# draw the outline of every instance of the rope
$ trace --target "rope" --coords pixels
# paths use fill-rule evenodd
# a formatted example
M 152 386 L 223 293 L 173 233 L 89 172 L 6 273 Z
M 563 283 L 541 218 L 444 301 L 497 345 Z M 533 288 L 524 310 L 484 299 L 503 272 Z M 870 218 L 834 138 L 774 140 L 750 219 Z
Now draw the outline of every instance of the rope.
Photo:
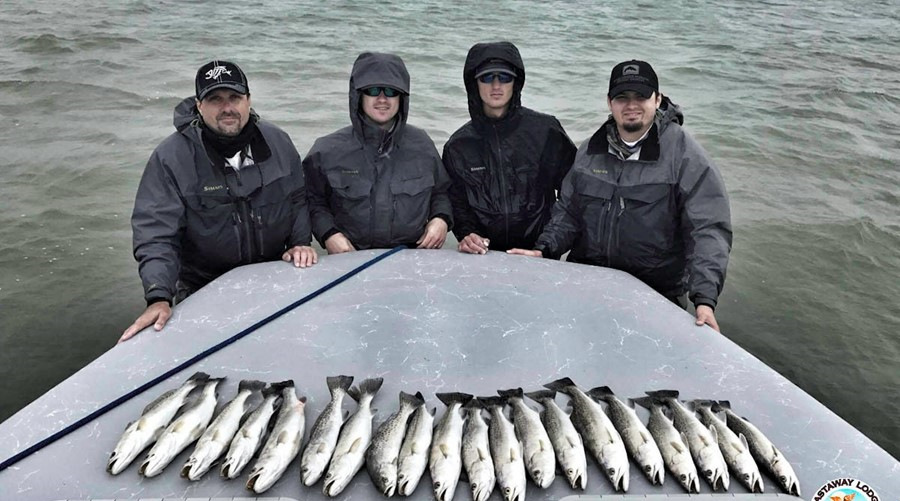
M 81 419 L 20 452 L 0 463 L 0 472 L 92 421 L 125 402 L 208 356 L 230 345 L 285 314 L 319 296 L 380 261 L 406 248 L 399 246 L 377 256 L 291 304 L 261 320 L 240 332 L 185 361 L 161 375 L 98 409 Z

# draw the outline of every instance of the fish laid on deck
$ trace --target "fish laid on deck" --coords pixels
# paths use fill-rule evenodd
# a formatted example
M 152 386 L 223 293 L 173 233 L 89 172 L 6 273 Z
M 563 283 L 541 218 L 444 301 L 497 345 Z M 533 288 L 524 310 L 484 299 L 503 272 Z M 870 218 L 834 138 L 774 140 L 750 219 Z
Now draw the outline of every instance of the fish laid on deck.
M 464 468 L 468 477 L 473 501 L 486 501 L 493 491 L 496 481 L 494 465 L 490 452 L 489 431 L 488 425 L 483 416 L 482 411 L 484 407 L 480 399 L 474 398 L 463 407 L 466 414 L 466 423 L 464 428 L 461 453 Z
M 693 461 L 685 436 L 676 430 L 672 421 L 664 414 L 665 402 L 651 397 L 633 398 L 634 403 L 650 410 L 650 415 L 647 426 L 648 430 L 659 447 L 665 466 L 675 477 L 688 493 L 700 493 L 699 480 L 696 467 Z
M 399 453 L 397 477 L 398 481 L 397 494 L 404 496 L 409 496 L 414 492 L 427 467 L 430 447 L 433 435 L 434 414 L 437 408 L 433 408 L 429 411 L 426 403 L 423 399 L 421 404 L 415 410 L 411 418 Z
M 555 453 L 548 435 L 540 419 L 539 413 L 526 405 L 522 388 L 507 390 L 499 390 L 498 394 L 505 397 L 512 410 L 511 415 L 517 434 L 523 446 L 523 454 L 526 470 L 535 484 L 542 488 L 548 488 L 555 479 L 556 467 Z
M 310 486 L 316 483 L 324 472 L 333 454 L 341 428 L 347 415 L 342 409 L 343 400 L 353 381 L 353 376 L 340 375 L 326 378 L 326 382 L 331 396 L 330 400 L 318 417 L 311 430 L 307 444 L 301 456 L 301 479 L 304 485 Z
M 289 465 L 299 453 L 305 429 L 305 407 L 306 397 L 297 397 L 293 381 L 289 380 L 283 383 L 281 394 L 282 403 L 273 429 L 249 475 L 247 487 L 257 493 L 265 492 L 280 478 Z
M 569 415 L 558 406 L 555 401 L 556 391 L 547 389 L 526 393 L 526 395 L 541 404 L 545 408 L 541 413 L 541 420 L 553 445 L 557 460 L 570 485 L 574 489 L 585 490 L 587 483 L 587 461 L 583 441 L 571 421 Z
M 463 429 L 465 420 L 460 409 L 473 398 L 471 394 L 459 393 L 437 393 L 437 398 L 446 405 L 447 409 L 435 428 L 429 456 L 429 466 L 435 501 L 448 501 L 452 500 L 458 483 L 462 466 L 461 452 Z
M 588 390 L 587 394 L 596 399 L 601 400 L 607 403 L 607 412 L 614 426 L 618 430 L 628 452 L 641 469 L 651 484 L 662 485 L 664 480 L 664 466 L 662 457 L 659 449 L 646 427 L 633 409 L 617 398 L 609 387 L 604 386 Z
M 698 413 L 700 421 L 708 427 L 715 427 L 718 443 L 726 463 L 739 481 L 752 492 L 762 493 L 764 488 L 758 466 L 753 458 L 744 435 L 736 433 L 727 427 L 726 423 L 717 417 L 713 412 L 711 408 L 714 402 L 709 400 L 693 400 L 690 407 Z
M 281 389 L 284 383 L 275 383 L 261 391 L 265 400 L 250 415 L 241 426 L 231 442 L 221 468 L 221 475 L 226 478 L 232 479 L 237 478 L 261 446 L 270 421 L 272 417 L 278 409 Z
M 370 444 L 372 436 L 372 422 L 374 415 L 372 407 L 372 402 L 383 382 L 382 378 L 365 379 L 357 386 L 349 388 L 348 393 L 359 404 L 356 412 L 350 417 L 342 428 L 324 480 L 323 493 L 328 496 L 337 496 L 343 491 L 363 465 L 365 461 L 365 454 Z
M 414 395 L 401 391 L 399 397 L 399 410 L 388 417 L 378 428 L 374 434 L 366 454 L 366 466 L 373 483 L 382 494 L 388 497 L 392 497 L 396 490 L 397 484 L 399 456 L 406 430 L 408 421 L 414 410 L 424 404 L 424 398 L 420 392 Z

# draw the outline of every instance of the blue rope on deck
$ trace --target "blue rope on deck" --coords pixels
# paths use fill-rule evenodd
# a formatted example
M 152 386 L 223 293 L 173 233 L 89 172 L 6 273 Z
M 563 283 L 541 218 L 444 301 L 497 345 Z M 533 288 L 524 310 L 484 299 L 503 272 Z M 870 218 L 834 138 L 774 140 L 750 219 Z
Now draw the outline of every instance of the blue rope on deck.
M 392 249 L 373 258 L 329 283 L 225 340 L 198 354 L 159 376 L 98 409 L 81 419 L 20 452 L 0 463 L 0 472 L 74 431 L 150 388 L 167 379 L 204 358 L 230 345 L 290 311 L 308 302 L 382 260 L 406 248 L 404 245 Z

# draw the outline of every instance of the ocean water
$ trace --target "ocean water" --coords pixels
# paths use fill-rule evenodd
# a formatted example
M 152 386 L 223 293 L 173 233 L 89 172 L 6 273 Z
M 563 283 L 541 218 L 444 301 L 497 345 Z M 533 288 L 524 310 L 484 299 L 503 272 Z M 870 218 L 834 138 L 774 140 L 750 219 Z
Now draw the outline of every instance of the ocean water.
M 894 1 L 868 2 L 864 10 L 842 1 L 558 2 L 351 2 L 267 1 L 223 2 L 126 0 L 118 3 L 5 0 L 0 4 L 0 297 L 0 417 L 1 421 L 111 347 L 144 306 L 131 246 L 130 215 L 137 183 L 151 150 L 172 131 L 172 108 L 192 92 L 195 69 L 211 58 L 234 59 L 248 72 L 255 110 L 284 128 L 304 155 L 316 138 L 348 123 L 347 83 L 353 59 L 365 49 L 401 54 L 412 75 L 411 123 L 426 129 L 439 147 L 468 119 L 461 71 L 468 47 L 479 41 L 510 40 L 518 45 L 526 64 L 525 106 L 556 115 L 577 144 L 588 138 L 605 118 L 608 75 L 613 64 L 631 57 L 650 61 L 659 73 L 662 91 L 684 108 L 687 129 L 705 146 L 722 171 L 731 197 L 735 238 L 727 283 L 717 313 L 724 334 L 790 379 L 893 454 L 900 458 L 900 133 L 900 50 L 900 6 Z

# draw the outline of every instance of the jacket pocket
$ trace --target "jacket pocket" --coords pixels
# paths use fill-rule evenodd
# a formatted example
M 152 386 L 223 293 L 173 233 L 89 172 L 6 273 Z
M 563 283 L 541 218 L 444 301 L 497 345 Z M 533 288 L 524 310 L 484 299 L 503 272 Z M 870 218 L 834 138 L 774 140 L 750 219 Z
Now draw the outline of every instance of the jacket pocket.
M 238 215 L 234 201 L 227 195 L 200 194 L 186 196 L 188 208 L 185 215 L 185 234 L 182 252 L 195 256 L 189 260 L 207 263 L 209 269 L 227 269 L 241 261 L 241 245 Z
M 358 175 L 352 176 L 343 174 L 339 172 L 329 172 L 327 176 L 329 185 L 332 191 L 330 199 L 330 208 L 339 231 L 345 234 L 352 241 L 356 241 L 367 234 L 371 213 L 371 194 L 372 186 L 370 182 Z
M 619 197 L 618 238 L 617 246 L 621 249 L 629 249 L 637 266 L 659 266 L 663 259 L 674 251 L 674 244 L 679 223 L 679 215 L 676 208 L 673 185 L 663 184 L 649 184 L 627 187 L 621 187 L 618 192 Z
M 391 240 L 396 244 L 413 242 L 419 238 L 427 221 L 430 210 L 431 195 L 435 182 L 432 175 L 428 174 L 413 178 L 392 180 L 390 187 L 392 198 L 392 211 Z
M 581 214 L 581 222 L 583 230 L 582 242 L 586 247 L 587 256 L 591 259 L 598 259 L 609 256 L 610 233 L 610 224 L 612 200 L 615 190 L 615 186 L 598 178 L 587 176 L 580 176 L 575 183 L 576 210 Z
M 251 199 L 250 219 L 256 241 L 257 258 L 271 260 L 279 258 L 290 238 L 293 230 L 293 224 L 297 216 L 298 205 L 305 205 L 297 202 L 298 197 L 305 195 L 297 183 L 290 175 L 267 181 Z

